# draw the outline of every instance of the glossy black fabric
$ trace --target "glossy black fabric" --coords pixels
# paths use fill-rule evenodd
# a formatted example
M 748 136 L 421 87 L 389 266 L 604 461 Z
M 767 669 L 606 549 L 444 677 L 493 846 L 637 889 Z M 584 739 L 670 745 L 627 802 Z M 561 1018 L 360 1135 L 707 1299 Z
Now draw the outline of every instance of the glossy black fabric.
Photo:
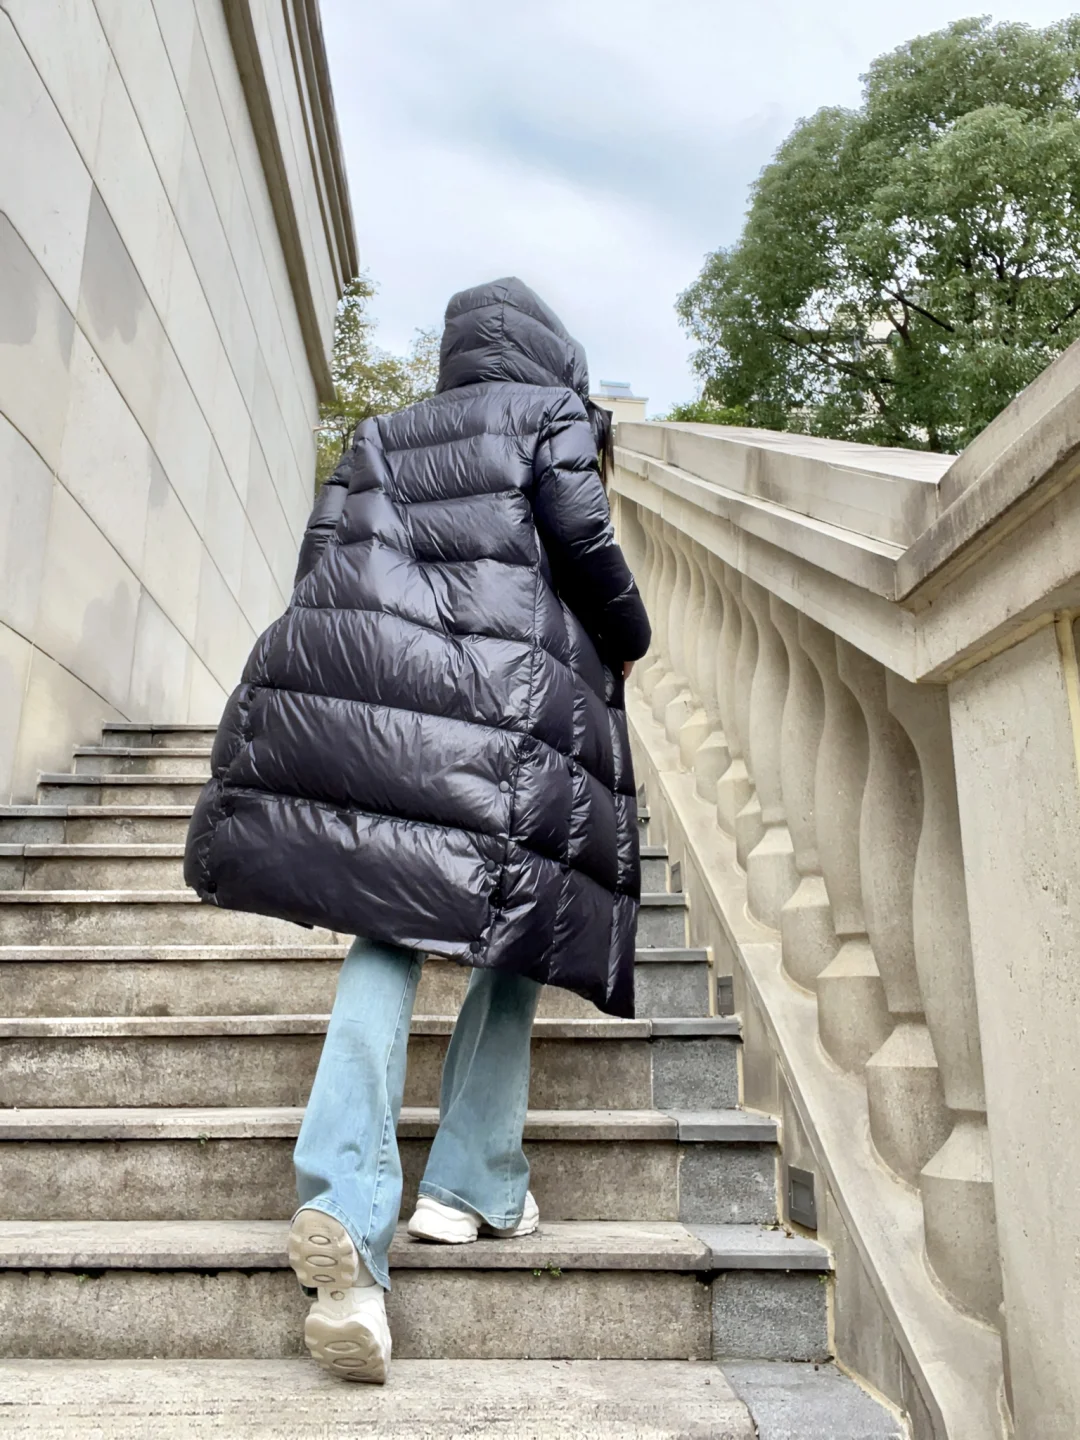
M 521 281 L 504 280 L 456 295 L 447 310 L 438 395 L 422 404 L 362 423 L 346 457 L 320 495 L 304 539 L 293 602 L 257 643 L 222 719 L 208 782 L 190 826 L 184 876 L 204 900 L 405 945 L 475 965 L 501 967 L 575 990 L 616 1016 L 633 1014 L 633 954 L 639 880 L 635 794 L 622 698 L 621 664 L 647 650 L 650 626 L 613 533 L 583 399 L 589 389 L 583 353 L 550 310 Z

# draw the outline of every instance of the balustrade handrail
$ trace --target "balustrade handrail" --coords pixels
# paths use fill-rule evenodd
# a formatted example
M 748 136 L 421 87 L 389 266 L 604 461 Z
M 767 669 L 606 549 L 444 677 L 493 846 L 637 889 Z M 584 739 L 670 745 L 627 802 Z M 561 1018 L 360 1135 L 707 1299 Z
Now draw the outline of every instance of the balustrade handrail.
M 698 870 L 708 871 L 712 846 L 736 861 L 746 886 L 732 910 L 729 860 L 712 894 L 725 944 L 759 1004 L 769 1004 L 762 944 L 740 953 L 741 912 L 778 935 L 779 978 L 815 1002 L 820 1048 L 864 1090 L 871 1149 L 904 1195 L 919 1194 L 926 1261 L 957 1313 L 997 1326 L 1002 1295 L 982 1060 L 983 1038 L 968 896 L 973 869 L 953 747 L 952 682 L 1042 630 L 1060 641 L 1080 757 L 1080 689 L 1071 622 L 1080 611 L 1080 505 L 1068 491 L 1080 471 L 1080 343 L 1067 352 L 959 458 L 744 429 L 665 423 L 621 423 L 616 434 L 613 506 L 620 537 L 651 609 L 655 646 L 637 671 L 630 712 L 638 744 L 664 744 L 694 785 L 660 786 L 675 823 L 696 837 Z M 984 782 L 968 754 L 965 782 L 969 796 Z M 702 822 L 702 802 L 712 807 L 713 840 Z M 984 953 L 980 982 L 1000 960 Z M 988 1351 L 973 1341 L 982 1368 Z

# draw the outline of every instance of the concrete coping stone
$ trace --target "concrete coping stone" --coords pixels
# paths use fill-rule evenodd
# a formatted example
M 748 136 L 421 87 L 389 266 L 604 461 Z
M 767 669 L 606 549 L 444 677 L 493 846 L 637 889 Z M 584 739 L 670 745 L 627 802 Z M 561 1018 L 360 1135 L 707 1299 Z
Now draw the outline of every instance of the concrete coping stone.
M 160 723 L 146 722 L 125 722 L 107 721 L 102 724 L 102 734 L 117 733 L 151 733 L 158 734 L 181 733 L 197 733 L 216 734 L 218 726 L 193 722 Z
M 653 892 L 642 894 L 640 898 L 640 907 L 657 907 L 686 908 L 688 903 L 687 898 L 683 892 Z
M 298 1134 L 304 1111 L 302 1107 L 133 1107 L 129 1108 L 77 1107 L 73 1108 L 29 1108 L 0 1110 L 0 1142 L 151 1140 L 173 1141 L 223 1139 L 293 1139 Z M 685 1138 L 732 1144 L 749 1144 L 775 1140 L 775 1121 L 770 1132 L 757 1116 L 739 1110 L 700 1112 L 691 1117 L 701 1134 L 682 1136 L 683 1117 L 679 1112 L 603 1110 L 528 1110 L 524 1133 L 527 1141 L 679 1142 Z M 439 1121 L 436 1107 L 402 1107 L 397 1132 L 400 1138 L 421 1139 L 433 1137 Z
M 184 845 L 147 843 L 141 844 L 55 844 L 32 842 L 26 842 L 21 844 L 0 844 L 0 857 L 19 856 L 26 859 L 57 858 L 72 859 L 127 859 L 150 858 L 179 859 L 184 857 L 185 849 Z
M 38 778 L 38 785 L 67 785 L 79 787 L 94 786 L 147 786 L 166 787 L 170 785 L 205 785 L 209 777 L 203 773 L 161 775 L 157 774 L 145 774 L 55 773 L 41 772 Z
M 59 904 L 203 904 L 196 892 L 189 889 L 154 890 L 36 890 L 25 889 L 14 891 L 0 891 L 0 903 Z M 676 908 L 686 907 L 684 895 L 663 893 L 642 895 L 641 902 L 643 906 L 670 906 Z M 99 808 L 98 814 L 110 814 L 114 807 L 107 806 Z
M 77 1039 L 92 1038 L 124 1039 L 205 1036 L 246 1036 L 324 1034 L 330 1017 L 326 1014 L 268 1014 L 248 1015 L 25 1016 L 0 1018 L 0 1038 L 23 1040 L 35 1038 Z M 534 1022 L 533 1037 L 539 1040 L 558 1039 L 600 1041 L 650 1040 L 654 1038 L 689 1038 L 701 1035 L 739 1038 L 739 1021 L 729 1017 L 694 1021 L 698 1029 L 656 1032 L 654 1019 L 628 1020 L 613 1018 L 539 1018 Z M 409 1033 L 413 1036 L 449 1036 L 453 1031 L 456 1016 L 414 1016 Z M 721 1024 L 727 1028 L 699 1028 Z
M 777 1143 L 779 1136 L 778 1122 L 773 1116 L 739 1109 L 714 1111 L 693 1111 L 669 1110 L 665 1112 L 677 1123 L 679 1139 L 684 1142 L 733 1143 Z
M 737 1016 L 690 1016 L 688 1017 L 661 1017 L 652 1019 L 652 1037 L 657 1038 L 702 1038 L 716 1036 L 741 1036 L 741 1023 Z
M 516 1239 L 481 1239 L 470 1245 L 444 1246 L 412 1240 L 400 1225 L 390 1250 L 391 1268 L 472 1270 L 521 1269 L 644 1270 L 707 1272 L 717 1270 L 828 1270 L 829 1260 L 823 1246 L 756 1225 L 690 1227 L 674 1222 L 574 1221 L 542 1222 L 538 1232 Z M 194 1270 L 286 1268 L 287 1221 L 16 1221 L 0 1222 L 0 1270 L 104 1270 L 127 1269 Z
M 641 845 L 639 849 L 639 855 L 641 859 L 666 859 L 668 855 L 668 851 L 666 846 L 656 845 Z
M 341 962 L 350 945 L 343 942 L 338 944 L 297 946 L 265 944 L 209 945 L 75 946 L 0 946 L 0 963 L 87 962 L 168 962 L 314 960 Z M 671 950 L 643 948 L 636 951 L 635 964 L 674 963 L 708 965 L 708 952 L 702 949 Z M 438 966 L 453 966 L 457 962 L 431 955 L 425 963 Z
M 695 964 L 707 965 L 709 961 L 709 952 L 704 948 L 687 947 L 683 948 L 661 947 L 645 947 L 637 950 L 635 957 L 636 963 L 662 964 L 666 963 Z
M 0 819 L 97 819 L 106 816 L 110 818 L 161 818 L 180 819 L 191 818 L 195 807 L 189 805 L 173 806 L 108 806 L 24 805 L 20 806 L 0 806 Z
M 208 747 L 180 746 L 176 747 L 110 746 L 75 746 L 72 753 L 76 757 L 135 758 L 201 758 L 210 759 L 213 750 Z

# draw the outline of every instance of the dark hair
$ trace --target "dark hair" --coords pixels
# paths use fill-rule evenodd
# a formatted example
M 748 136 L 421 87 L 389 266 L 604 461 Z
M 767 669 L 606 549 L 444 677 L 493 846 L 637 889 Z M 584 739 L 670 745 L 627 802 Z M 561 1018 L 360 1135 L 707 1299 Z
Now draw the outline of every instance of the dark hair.
M 606 490 L 614 464 L 612 412 L 598 405 L 590 399 L 586 402 L 586 406 L 598 455 L 601 482 Z

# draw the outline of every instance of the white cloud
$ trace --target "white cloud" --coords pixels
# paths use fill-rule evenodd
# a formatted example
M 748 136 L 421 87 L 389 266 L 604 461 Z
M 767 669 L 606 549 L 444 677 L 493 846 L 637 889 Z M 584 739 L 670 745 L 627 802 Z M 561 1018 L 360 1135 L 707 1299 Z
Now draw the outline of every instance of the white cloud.
M 627 379 L 659 409 L 693 393 L 686 341 L 673 315 L 674 296 L 696 275 L 705 252 L 737 237 L 749 184 L 798 117 L 827 104 L 857 104 L 860 74 L 877 54 L 973 11 L 960 0 L 912 0 L 904 7 L 871 6 L 860 0 L 603 0 L 398 0 L 374 7 L 346 0 L 320 0 L 363 263 L 382 287 L 376 305 L 381 343 L 403 349 L 416 326 L 437 324 L 451 292 L 481 280 L 515 272 L 543 294 L 588 349 L 593 378 Z M 1011 0 L 995 8 L 995 17 L 1045 25 L 1067 12 L 1049 0 Z

